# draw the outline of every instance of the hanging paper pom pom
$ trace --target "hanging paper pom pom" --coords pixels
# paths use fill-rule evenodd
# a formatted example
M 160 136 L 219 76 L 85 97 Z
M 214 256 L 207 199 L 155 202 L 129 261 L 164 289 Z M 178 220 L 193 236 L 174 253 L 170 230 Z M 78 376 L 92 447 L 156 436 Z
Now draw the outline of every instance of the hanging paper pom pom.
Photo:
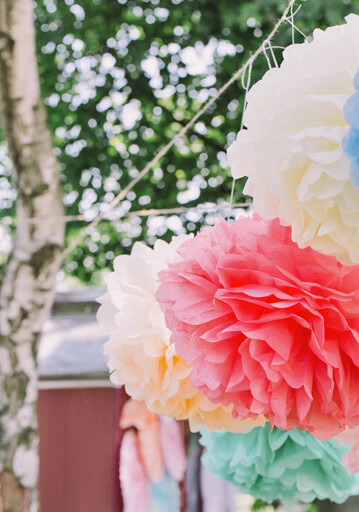
M 178 250 L 178 260 L 158 275 L 161 281 L 156 296 L 166 316 L 166 323 L 173 333 L 170 341 L 175 342 L 177 353 L 193 367 L 190 381 L 212 401 L 228 405 L 234 403 L 233 413 L 241 418 L 254 417 L 261 413 L 274 425 L 283 429 L 298 427 L 308 430 L 321 439 L 327 439 L 343 430 L 346 425 L 357 425 L 359 420 L 359 266 L 344 267 L 332 257 L 323 255 L 309 248 L 301 249 L 292 241 L 290 228 L 281 226 L 278 220 L 266 221 L 256 215 L 252 218 L 244 217 L 230 225 L 221 218 L 214 227 L 207 228 L 194 238 L 185 242 Z
M 356 90 L 354 94 L 348 99 L 344 106 L 344 115 L 346 120 L 350 127 L 349 133 L 343 140 L 343 149 L 351 161 L 350 168 L 350 178 L 355 185 L 359 188 L 359 70 L 354 78 L 353 84 Z
M 350 180 L 349 173 L 350 161 L 343 151 L 342 141 L 348 130 L 348 125 L 344 118 L 343 109 L 345 102 L 354 91 L 353 79 L 359 67 L 359 16 L 352 14 L 346 18 L 346 24 L 329 28 L 325 31 L 315 30 L 312 43 L 291 45 L 283 53 L 284 60 L 280 67 L 269 70 L 260 81 L 253 86 L 248 95 L 248 104 L 244 117 L 244 125 L 248 128 L 239 132 L 237 139 L 228 149 L 228 158 L 234 178 L 249 176 L 244 192 L 253 196 L 255 209 L 266 219 L 279 217 L 282 224 L 292 226 L 292 238 L 302 247 L 309 246 L 323 253 L 333 255 L 344 264 L 359 264 L 359 188 Z
M 231 413 L 232 407 L 224 407 L 212 403 L 189 382 L 189 375 L 191 368 L 176 354 L 174 345 L 170 343 L 170 332 L 166 327 L 163 314 L 155 299 L 158 272 L 166 267 L 166 261 L 175 255 L 177 249 L 188 237 L 179 235 L 169 244 L 158 239 L 153 250 L 140 242 L 134 245 L 131 255 L 121 255 L 116 258 L 114 264 L 114 272 L 110 274 L 107 281 L 108 292 L 100 299 L 101 305 L 98 312 L 98 320 L 109 337 L 109 341 L 105 345 L 112 381 L 118 385 L 125 385 L 127 393 L 136 400 L 144 400 L 148 408 L 155 412 L 180 419 L 189 419 L 192 428 L 197 430 L 205 426 L 208 430 L 228 430 L 234 432 L 249 430 L 253 426 L 264 423 L 264 418 L 243 422 L 233 419 Z
M 310 503 L 316 498 L 321 500 L 328 499 L 338 503 L 344 502 L 349 496 L 357 493 L 359 489 L 359 476 L 350 476 L 341 462 L 341 456 L 346 450 L 345 446 L 341 446 L 336 439 L 321 441 L 317 440 L 307 432 L 296 429 L 289 431 L 283 431 L 276 428 L 271 431 L 266 427 L 258 427 L 245 434 L 220 433 L 203 431 L 200 443 L 206 448 L 202 461 L 209 471 L 235 485 L 240 491 L 269 502 L 279 498 L 290 501 L 299 500 Z

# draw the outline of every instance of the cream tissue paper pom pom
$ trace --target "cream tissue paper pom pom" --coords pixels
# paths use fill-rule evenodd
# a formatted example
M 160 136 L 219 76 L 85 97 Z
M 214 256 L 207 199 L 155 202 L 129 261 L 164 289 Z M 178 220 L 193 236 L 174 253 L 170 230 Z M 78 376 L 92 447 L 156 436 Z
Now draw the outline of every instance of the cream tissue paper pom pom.
M 114 271 L 107 278 L 107 291 L 99 300 L 101 304 L 98 313 L 98 320 L 109 339 L 103 347 L 107 356 L 112 382 L 117 385 L 124 385 L 128 394 L 136 400 L 144 400 L 148 408 L 154 412 L 179 419 L 189 419 L 191 428 L 196 431 L 203 427 L 212 430 L 238 432 L 248 431 L 254 426 L 264 424 L 265 420 L 261 417 L 255 421 L 251 419 L 244 421 L 233 419 L 231 413 L 233 406 L 225 407 L 212 403 L 190 383 L 189 377 L 192 368 L 176 354 L 174 345 L 169 342 L 171 333 L 165 324 L 165 318 L 155 298 L 158 272 L 167 267 L 167 261 L 175 261 L 177 248 L 189 237 L 182 235 L 174 238 L 170 244 L 158 239 L 152 249 L 141 243 L 135 243 L 131 255 L 121 255 L 114 259 Z
M 244 192 L 253 196 L 255 209 L 266 219 L 278 217 L 283 225 L 292 225 L 293 239 L 301 248 L 309 246 L 325 254 L 333 255 L 344 264 L 359 264 L 359 189 L 349 178 L 350 161 L 343 151 L 342 142 L 349 128 L 343 114 L 343 106 L 354 91 L 353 79 L 359 67 L 359 16 L 352 14 L 346 18 L 346 24 L 314 31 L 313 41 L 289 46 L 283 53 L 284 60 L 280 67 L 269 70 L 260 81 L 253 86 L 248 95 L 248 105 L 244 115 L 244 124 L 248 129 L 240 131 L 235 142 L 228 148 L 228 159 L 234 178 L 249 176 Z

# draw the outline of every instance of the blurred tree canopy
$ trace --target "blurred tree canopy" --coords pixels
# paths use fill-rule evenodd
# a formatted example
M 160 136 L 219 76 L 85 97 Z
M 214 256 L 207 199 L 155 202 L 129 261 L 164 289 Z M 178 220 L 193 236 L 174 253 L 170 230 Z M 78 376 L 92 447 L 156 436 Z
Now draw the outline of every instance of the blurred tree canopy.
M 36 17 L 38 60 L 42 89 L 56 153 L 61 169 L 67 215 L 84 214 L 87 220 L 104 210 L 117 193 L 127 185 L 152 158 L 232 75 L 261 43 L 286 6 L 284 0 L 254 0 L 233 2 L 225 0 L 36 0 Z M 229 199 L 232 182 L 224 153 L 239 131 L 243 104 L 243 90 L 239 79 L 196 124 L 193 130 L 164 157 L 158 166 L 136 185 L 117 209 L 118 220 L 102 222 L 65 262 L 64 271 L 87 283 L 99 282 L 102 269 L 111 268 L 114 255 L 129 251 L 137 239 L 152 245 L 158 236 L 169 240 L 173 234 L 196 231 L 205 224 L 213 224 L 216 213 L 197 211 L 179 215 L 140 217 L 127 212 L 151 208 L 161 209 L 202 204 L 218 204 Z M 307 35 L 315 29 L 343 22 L 343 17 L 352 12 L 358 12 L 359 0 L 303 0 L 294 22 Z M 14 227 L 16 193 L 11 184 L 11 167 L 4 144 L 0 143 L 0 262 L 4 262 Z M 286 46 L 291 43 L 291 26 L 284 24 L 275 38 L 274 46 Z M 261 78 L 268 67 L 265 57 L 260 56 L 253 66 L 252 83 Z M 72 239 L 85 222 L 68 222 L 67 241 Z M 242 180 L 236 183 L 234 201 L 244 201 Z M 303 37 L 296 32 L 295 40 L 302 43 Z M 276 55 L 279 62 L 282 50 L 276 49 Z

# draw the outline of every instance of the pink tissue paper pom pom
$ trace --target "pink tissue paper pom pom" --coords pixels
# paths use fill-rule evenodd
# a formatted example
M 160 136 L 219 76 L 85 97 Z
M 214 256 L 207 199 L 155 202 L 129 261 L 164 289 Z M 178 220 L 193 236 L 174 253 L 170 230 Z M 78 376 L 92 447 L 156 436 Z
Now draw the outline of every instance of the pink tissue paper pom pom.
M 151 411 L 181 420 L 188 419 L 191 430 L 196 431 L 204 427 L 209 430 L 240 432 L 247 432 L 256 426 L 265 424 L 265 417 L 243 421 L 232 419 L 232 408 L 214 404 L 191 384 L 189 377 L 191 369 L 176 353 L 174 345 L 170 343 L 170 332 L 165 323 L 164 315 L 155 299 L 158 282 L 158 272 L 166 268 L 169 261 L 176 257 L 178 247 L 189 237 L 185 234 L 173 238 L 169 244 L 162 240 L 157 240 L 153 249 L 139 242 L 135 242 L 130 255 L 119 255 L 114 262 L 114 271 L 107 276 L 107 292 L 98 300 L 101 304 L 96 317 L 108 339 L 104 346 L 104 351 L 107 356 L 111 381 L 117 385 L 124 385 L 128 394 L 135 400 L 143 400 Z
M 281 429 L 304 428 L 320 439 L 327 439 L 341 432 L 345 427 L 359 425 L 359 266 L 344 266 L 333 257 L 321 254 L 310 248 L 301 249 L 291 240 L 291 228 L 281 226 L 278 220 L 265 221 L 256 214 L 252 218 L 244 217 L 230 225 L 222 219 L 214 226 L 204 230 L 194 238 L 185 242 L 178 250 L 179 258 L 159 274 L 160 282 L 156 297 L 161 306 L 177 352 L 193 369 L 190 376 L 191 382 L 212 401 L 226 405 L 234 404 L 233 413 L 234 417 L 255 418 L 261 413 L 274 425 Z

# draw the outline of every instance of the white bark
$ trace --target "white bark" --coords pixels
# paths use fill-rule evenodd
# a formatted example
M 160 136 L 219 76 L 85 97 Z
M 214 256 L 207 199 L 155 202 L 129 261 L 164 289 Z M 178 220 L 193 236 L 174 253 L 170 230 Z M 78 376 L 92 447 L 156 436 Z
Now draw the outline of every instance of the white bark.
M 1 121 L 13 164 L 13 178 L 18 193 L 17 206 L 17 228 L 13 250 L 0 281 L 0 512 L 21 512 L 38 510 L 36 487 L 38 467 L 37 447 L 38 443 L 36 406 L 37 398 L 37 368 L 36 357 L 40 332 L 51 305 L 61 249 L 63 244 L 63 222 L 57 219 L 63 215 L 63 209 L 58 167 L 53 153 L 43 105 L 41 101 L 36 59 L 32 0 L 0 0 L 0 109 Z M 37 225 L 26 221 L 30 218 L 42 220 L 51 217 L 58 217 L 52 222 L 41 222 Z

